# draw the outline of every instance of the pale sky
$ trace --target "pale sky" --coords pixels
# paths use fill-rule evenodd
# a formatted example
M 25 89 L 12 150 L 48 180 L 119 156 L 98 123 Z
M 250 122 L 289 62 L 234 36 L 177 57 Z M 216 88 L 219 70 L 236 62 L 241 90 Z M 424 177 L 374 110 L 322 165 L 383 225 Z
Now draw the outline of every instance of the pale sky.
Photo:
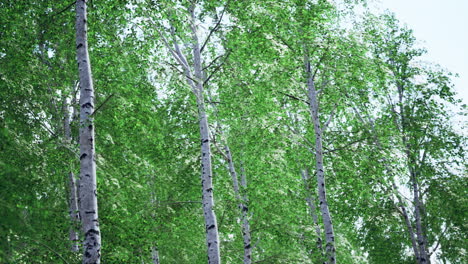
M 424 56 L 424 60 L 440 64 L 443 67 L 454 73 L 458 73 L 460 77 L 454 79 L 455 88 L 458 94 L 458 97 L 463 99 L 463 103 L 468 104 L 468 0 L 376 0 L 375 5 L 379 6 L 381 10 L 388 9 L 396 14 L 396 17 L 402 22 L 406 23 L 408 27 L 414 30 L 414 34 L 423 46 L 428 50 L 428 54 Z

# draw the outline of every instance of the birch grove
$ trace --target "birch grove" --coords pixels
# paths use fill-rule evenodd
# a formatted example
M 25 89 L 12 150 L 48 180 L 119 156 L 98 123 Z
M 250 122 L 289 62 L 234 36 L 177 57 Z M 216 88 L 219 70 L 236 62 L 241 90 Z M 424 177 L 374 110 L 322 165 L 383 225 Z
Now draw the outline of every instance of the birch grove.
M 276 263 L 360 263 L 462 263 L 466 258 L 467 165 L 466 106 L 455 92 L 454 74 L 423 56 L 427 52 L 410 28 L 397 20 L 398 14 L 376 11 L 365 1 L 262 0 L 244 1 L 181 0 L 173 1 L 31 1 L 0 1 L 0 236 L 0 263 L 8 263 Z

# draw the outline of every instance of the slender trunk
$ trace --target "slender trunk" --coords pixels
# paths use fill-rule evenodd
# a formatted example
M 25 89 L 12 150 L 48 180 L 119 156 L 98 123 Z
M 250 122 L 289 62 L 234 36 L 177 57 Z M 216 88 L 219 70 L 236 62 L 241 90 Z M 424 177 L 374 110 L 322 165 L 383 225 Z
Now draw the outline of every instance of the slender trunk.
M 313 224 L 315 228 L 317 239 L 316 244 L 318 251 L 322 254 L 323 250 L 322 243 L 322 238 L 321 229 L 318 222 L 318 217 L 316 213 L 316 206 L 311 196 L 311 192 L 308 181 L 309 181 L 310 177 L 309 173 L 307 169 L 301 171 L 301 173 L 307 195 L 306 198 L 307 203 L 309 207 L 309 213 L 313 221 Z
M 391 173 L 392 181 L 392 188 L 398 201 L 398 207 L 400 207 L 401 213 L 406 225 L 408 234 L 410 238 L 416 262 L 419 263 L 420 256 L 419 251 L 416 240 L 414 230 L 406 208 L 404 205 L 403 201 L 399 194 L 397 193 L 398 189 L 395 183 L 393 178 L 393 174 L 391 169 L 386 158 L 384 156 L 384 165 L 387 172 Z M 374 123 L 370 119 L 370 126 L 374 141 L 380 151 L 383 151 L 383 148 L 377 136 L 375 129 Z M 359 117 L 363 123 L 365 122 L 363 118 L 359 116 Z M 354 109 L 357 114 L 359 114 L 357 110 Z
M 94 109 L 94 90 L 92 80 L 90 61 L 88 52 L 87 33 L 86 0 L 76 0 L 76 43 L 80 85 L 80 104 L 81 108 L 80 113 L 80 178 L 79 195 L 80 213 L 84 237 L 83 248 L 84 246 L 83 260 L 83 264 L 89 264 L 100 263 L 101 240 L 98 219 L 97 189 L 94 138 L 94 127 L 92 114 Z
M 239 208 L 241 212 L 242 218 L 242 228 L 244 251 L 244 264 L 250 264 L 252 261 L 251 257 L 252 253 L 251 240 L 250 228 L 250 224 L 248 218 L 248 209 L 246 195 L 242 196 L 240 191 L 238 177 L 235 168 L 231 152 L 229 147 L 226 142 L 224 147 L 226 155 L 228 162 L 229 171 L 233 182 L 233 187 L 235 194 L 236 199 L 239 203 Z M 246 189 L 246 180 L 245 173 L 241 173 L 241 184 L 244 190 Z
M 227 142 L 224 138 L 224 134 L 222 128 L 219 128 L 221 141 L 224 146 L 224 150 L 226 154 L 225 158 L 228 162 L 228 170 L 231 176 L 233 183 L 233 187 L 236 199 L 239 204 L 239 208 L 241 213 L 242 229 L 243 238 L 244 258 L 244 263 L 250 264 L 252 261 L 252 249 L 251 242 L 250 223 L 248 217 L 248 200 L 246 192 L 247 187 L 247 183 L 245 173 L 243 166 L 241 166 L 241 182 L 242 190 L 240 189 L 239 184 L 237 173 L 235 169 L 234 161 L 232 157 L 232 153 Z M 214 102 L 210 89 L 207 89 L 208 96 L 209 102 Z M 218 111 L 215 104 L 211 103 L 215 116 L 217 116 Z
M 183 68 L 186 79 L 196 98 L 198 114 L 201 143 L 201 170 L 202 192 L 202 199 L 205 223 L 206 238 L 208 259 L 208 264 L 216 264 L 220 263 L 220 246 L 218 230 L 218 226 L 214 209 L 212 174 L 211 152 L 208 121 L 204 101 L 204 77 L 201 54 L 200 45 L 197 34 L 195 12 L 195 2 L 188 8 L 191 18 L 190 27 L 192 32 L 192 41 L 193 65 L 194 75 L 193 77 L 190 67 L 186 58 L 181 51 L 178 45 L 174 28 L 171 23 L 171 33 L 173 40 L 174 49 L 172 49 L 167 40 L 160 31 L 160 34 L 166 46 L 182 68 Z
M 195 8 L 193 5 L 190 10 L 192 21 L 191 25 L 193 45 L 194 69 L 194 73 L 196 81 L 194 92 L 196 97 L 198 109 L 199 126 L 201 139 L 201 153 L 202 173 L 201 177 L 202 185 L 202 197 L 205 222 L 208 259 L 208 264 L 216 264 L 220 263 L 220 247 L 217 220 L 214 210 L 213 188 L 212 177 L 211 149 L 210 142 L 208 120 L 204 103 L 204 83 L 200 47 L 195 22 Z
M 332 221 L 326 197 L 325 177 L 323 163 L 322 131 L 318 113 L 319 109 L 318 104 L 317 93 L 314 82 L 309 59 L 307 55 L 305 58 L 305 63 L 307 78 L 307 85 L 309 97 L 311 117 L 314 125 L 315 137 L 315 149 L 316 171 L 320 209 L 324 226 L 326 243 L 326 248 L 327 264 L 332 264 L 336 263 L 335 241 Z
M 72 244 L 71 248 L 72 252 L 78 252 L 79 250 L 79 237 L 78 232 L 75 228 L 79 227 L 80 221 L 78 205 L 77 196 L 77 192 L 75 178 L 74 174 L 71 171 L 69 174 L 70 197 L 69 199 L 70 203 L 70 209 L 69 213 L 71 221 L 70 234 L 70 240 Z
M 403 202 L 401 198 L 397 193 L 396 196 L 398 200 L 399 206 L 401 210 L 401 213 L 404 219 L 407 229 L 412 245 L 413 250 L 415 257 L 417 263 L 419 263 L 420 255 L 419 250 L 417 246 L 415 235 L 409 216 Z M 393 181 L 392 183 L 392 187 L 395 191 L 398 190 L 397 187 Z
M 155 178 L 153 174 L 151 177 L 151 183 L 150 181 L 152 192 L 151 190 L 150 201 L 152 208 L 156 208 L 157 207 L 157 203 L 154 184 L 155 186 Z M 159 256 L 159 250 L 157 246 L 157 243 L 153 243 L 151 247 L 151 256 L 153 264 L 158 264 L 160 263 Z M 156 213 L 155 209 L 151 209 L 151 217 L 155 222 L 156 220 Z M 155 232 L 157 231 L 155 227 Z
M 243 226 L 243 230 L 244 252 L 244 263 L 251 263 L 252 261 L 252 250 L 253 248 L 251 244 L 251 235 L 249 218 L 248 211 L 248 198 L 246 192 L 247 188 L 247 184 L 246 175 L 243 166 L 241 166 L 241 193 L 243 193 L 242 198 L 243 203 L 244 207 L 242 208 Z
M 205 220 L 205 225 L 207 238 L 206 238 L 208 249 L 208 264 L 216 264 L 220 263 L 219 244 L 219 237 L 216 216 L 214 210 L 213 185 L 212 180 L 212 175 L 211 152 L 210 143 L 208 122 L 203 100 L 198 100 L 198 111 L 201 140 L 201 151 L 202 173 L 201 177 L 202 183 L 202 197 Z
M 401 123 L 401 134 L 403 143 L 405 147 L 405 152 L 407 160 L 407 165 L 409 170 L 410 176 L 410 180 L 413 192 L 414 214 L 415 215 L 416 233 L 417 241 L 419 249 L 419 259 L 418 263 L 423 264 L 431 263 L 428 255 L 425 236 L 423 231 L 421 215 L 420 209 L 421 205 L 419 194 L 419 187 L 417 174 L 415 166 L 416 162 L 412 157 L 410 146 L 406 134 L 406 122 L 407 122 L 404 110 L 404 90 L 402 84 L 397 85 L 399 98 L 399 103 Z
M 419 248 L 419 255 L 420 263 L 425 264 L 430 263 L 430 260 L 428 254 L 426 245 L 426 241 L 423 230 L 422 223 L 420 208 L 421 205 L 419 195 L 419 186 L 417 180 L 417 175 L 413 167 L 412 169 L 410 164 L 410 169 L 411 179 L 413 190 L 413 202 L 415 206 L 414 210 L 416 222 L 416 231 Z
M 153 264 L 158 264 L 160 263 L 159 259 L 159 255 L 158 248 L 155 246 L 154 246 L 151 248 L 152 252 L 151 252 Z
M 74 173 L 70 171 L 69 174 L 69 214 L 71 222 L 71 225 L 69 233 L 69 237 L 72 244 L 71 249 L 72 252 L 79 252 L 79 235 L 77 229 L 80 223 L 79 214 L 77 193 L 76 182 L 75 178 Z M 71 116 L 69 102 L 67 96 L 63 96 L 63 111 L 64 117 L 63 121 L 64 127 L 64 144 L 72 144 L 71 129 Z
M 427 215 L 426 208 L 425 210 L 425 206 L 421 201 L 420 203 L 421 221 L 423 237 L 424 242 L 427 256 L 430 262 L 430 257 L 432 253 L 429 252 L 429 245 L 427 239 L 427 226 L 424 221 L 425 218 L 426 220 Z M 419 198 L 422 195 L 420 191 L 421 191 L 419 187 Z

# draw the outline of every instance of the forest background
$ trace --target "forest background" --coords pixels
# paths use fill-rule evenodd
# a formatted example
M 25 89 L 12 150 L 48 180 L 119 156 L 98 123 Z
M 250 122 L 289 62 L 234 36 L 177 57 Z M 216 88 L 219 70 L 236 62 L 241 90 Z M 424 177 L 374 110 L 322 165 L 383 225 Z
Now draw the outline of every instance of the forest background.
M 454 74 L 423 56 L 427 52 L 408 27 L 387 11 L 378 13 L 364 1 L 288 0 L 278 1 L 190 0 L 168 1 L 0 1 L 0 235 L 0 263 L 317 263 L 467 263 L 467 232 L 466 125 L 467 107 L 455 93 Z

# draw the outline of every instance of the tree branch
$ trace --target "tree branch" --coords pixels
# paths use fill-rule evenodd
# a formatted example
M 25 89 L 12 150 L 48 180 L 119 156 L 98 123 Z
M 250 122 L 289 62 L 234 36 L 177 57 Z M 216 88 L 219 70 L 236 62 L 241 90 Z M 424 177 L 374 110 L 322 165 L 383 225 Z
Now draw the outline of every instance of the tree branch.
M 220 58 L 226 55 L 227 54 L 223 54 L 216 57 L 216 58 L 212 60 L 209 64 L 202 69 L 204 71 L 207 69 L 215 62 Z
M 167 40 L 164 36 L 157 27 L 156 29 L 158 33 L 162 39 L 166 47 L 170 52 L 171 54 L 181 66 L 182 67 L 187 71 L 189 71 L 189 69 L 188 65 L 184 64 L 183 60 L 175 53 L 177 52 L 173 50 Z
M 430 257 L 433 253 L 437 251 L 438 247 L 440 246 L 441 236 L 440 234 L 439 236 L 439 240 L 438 238 L 437 243 L 433 250 L 428 254 L 429 256 Z M 448 225 L 447 224 L 444 230 L 441 234 L 447 233 L 446 232 L 448 228 Z
M 349 143 L 341 147 L 333 149 L 327 149 L 325 152 L 324 150 L 324 154 L 333 152 L 344 149 L 352 145 L 363 141 L 369 139 L 367 138 L 362 138 L 357 140 L 356 140 Z M 325 146 L 324 148 L 326 149 Z
M 337 104 L 335 104 L 334 108 L 330 114 L 328 119 L 323 126 L 322 131 L 323 134 L 326 131 L 334 116 L 337 108 Z
M 231 50 L 229 50 L 225 55 L 225 59 L 218 65 L 217 66 L 213 71 L 206 79 L 203 84 L 204 85 L 206 85 L 210 79 L 214 76 L 214 74 L 218 72 L 224 64 L 228 58 L 231 53 Z
M 100 104 L 93 112 L 90 116 L 94 116 L 97 111 L 101 109 L 100 108 L 108 102 L 114 95 L 115 94 L 112 94 L 106 98 L 103 103 Z
M 179 73 L 183 75 L 188 79 L 194 82 L 196 82 L 196 80 L 195 80 L 190 76 L 186 74 L 186 73 L 182 71 L 178 68 L 177 67 L 177 66 L 171 63 L 165 62 L 169 65 L 179 72 Z
M 230 1 L 231 0 L 228 0 L 225 5 L 216 24 L 215 25 L 210 31 L 206 39 L 200 49 L 200 53 L 202 53 L 205 47 L 209 41 L 213 33 L 217 31 L 218 27 L 219 27 L 223 17 L 226 9 Z
M 306 100 L 302 99 L 292 95 L 279 91 L 276 92 L 279 93 L 288 97 L 292 99 L 300 101 L 306 103 L 307 105 L 311 104 Z

